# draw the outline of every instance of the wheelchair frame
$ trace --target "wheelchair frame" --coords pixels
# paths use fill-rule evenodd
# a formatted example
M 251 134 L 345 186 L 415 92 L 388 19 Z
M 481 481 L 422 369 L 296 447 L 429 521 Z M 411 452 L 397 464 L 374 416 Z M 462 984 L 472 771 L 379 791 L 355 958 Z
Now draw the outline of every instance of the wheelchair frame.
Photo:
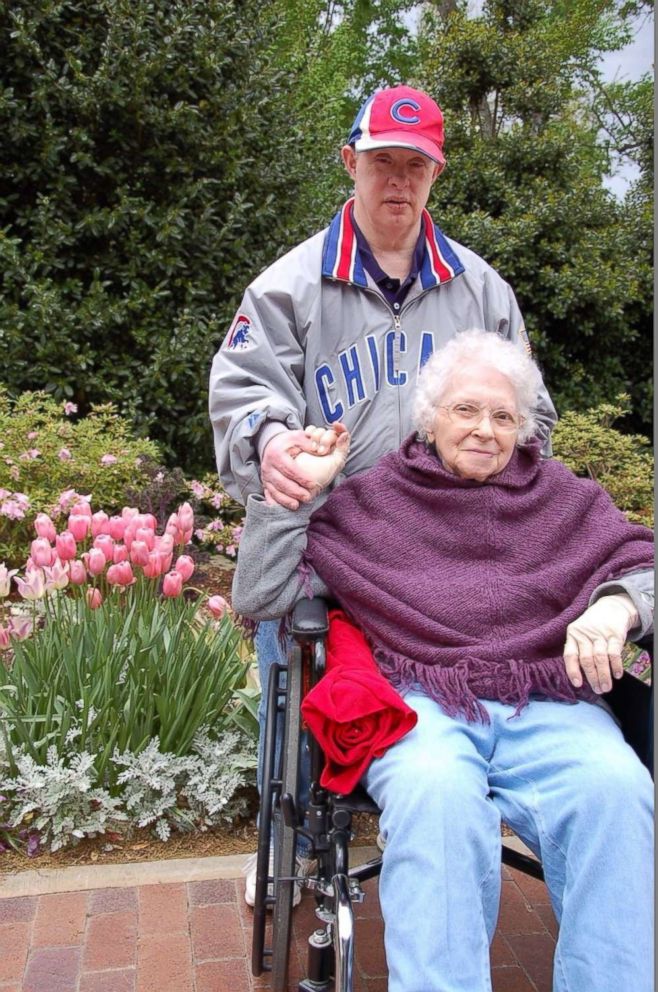
M 252 949 L 252 971 L 255 976 L 271 971 L 271 992 L 287 992 L 294 887 L 296 882 L 314 891 L 319 926 L 308 938 L 307 976 L 298 983 L 298 992 L 329 992 L 333 985 L 334 992 L 352 992 L 354 959 L 354 904 L 364 900 L 363 882 L 380 875 L 382 856 L 355 867 L 348 866 L 352 818 L 355 813 L 380 814 L 377 806 L 361 787 L 346 797 L 319 787 L 324 755 L 311 736 L 305 744 L 300 707 L 304 695 L 325 673 L 325 640 L 328 629 L 327 605 L 323 599 L 301 600 L 292 614 L 292 642 L 287 665 L 273 664 L 269 679 L 265 741 L 265 757 L 260 809 Z M 644 763 L 650 765 L 651 691 L 631 677 L 618 681 L 607 698 L 620 721 L 626 737 Z M 502 843 L 502 862 L 543 881 L 540 862 Z M 310 856 L 318 866 L 312 877 L 295 877 L 297 836 L 305 836 L 311 842 Z M 310 788 L 307 802 L 300 795 L 300 773 L 305 751 L 310 759 Z M 271 940 L 267 942 L 268 920 L 271 919 Z M 277 740 L 283 740 L 283 747 L 277 750 Z M 651 651 L 651 644 L 642 644 Z

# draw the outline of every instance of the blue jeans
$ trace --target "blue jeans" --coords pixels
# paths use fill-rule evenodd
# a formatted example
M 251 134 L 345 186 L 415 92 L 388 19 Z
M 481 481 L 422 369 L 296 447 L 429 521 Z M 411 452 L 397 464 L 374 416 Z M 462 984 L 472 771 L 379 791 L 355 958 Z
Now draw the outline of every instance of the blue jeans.
M 264 751 L 267 708 L 267 690 L 271 665 L 275 663 L 286 664 L 286 649 L 282 647 L 279 638 L 280 620 L 259 622 L 254 641 L 256 651 L 261 689 L 261 694 L 258 712 L 259 731 L 257 777 L 258 788 L 261 793 L 264 771 Z M 305 803 L 308 796 L 309 779 L 308 762 L 304 760 L 304 749 L 300 769 L 300 802 Z M 305 858 L 308 854 L 309 843 L 305 838 L 299 837 L 297 843 L 297 854 Z M 283 742 L 279 732 L 275 741 L 276 761 Z
M 420 715 L 416 728 L 370 766 L 363 783 L 382 810 L 380 825 L 387 841 L 380 883 L 390 992 L 491 992 L 489 945 L 495 932 L 500 898 L 500 829 L 501 817 L 542 860 L 548 889 L 560 928 L 554 962 L 553 992 L 649 992 L 653 991 L 652 779 L 622 736 L 613 718 L 601 706 L 532 700 L 515 718 L 513 706 L 482 700 L 490 716 L 490 725 L 446 717 L 440 706 L 419 692 L 410 692 L 405 699 Z

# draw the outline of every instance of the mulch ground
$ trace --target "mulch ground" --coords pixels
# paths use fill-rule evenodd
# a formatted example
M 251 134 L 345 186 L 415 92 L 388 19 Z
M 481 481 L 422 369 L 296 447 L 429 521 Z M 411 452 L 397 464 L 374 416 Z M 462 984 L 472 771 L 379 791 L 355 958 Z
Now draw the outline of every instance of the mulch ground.
M 129 836 L 123 837 L 111 833 L 94 838 L 85 838 L 77 844 L 52 853 L 43 851 L 30 858 L 21 851 L 0 853 L 0 873 L 14 873 L 22 871 L 98 865 L 116 864 L 185 858 L 199 858 L 252 853 L 257 849 L 257 831 L 255 817 L 235 824 L 192 833 L 173 833 L 168 841 L 163 842 L 153 836 L 148 828 L 134 830 Z M 374 845 L 378 830 L 378 820 L 357 814 L 353 822 L 355 842 L 361 845 Z

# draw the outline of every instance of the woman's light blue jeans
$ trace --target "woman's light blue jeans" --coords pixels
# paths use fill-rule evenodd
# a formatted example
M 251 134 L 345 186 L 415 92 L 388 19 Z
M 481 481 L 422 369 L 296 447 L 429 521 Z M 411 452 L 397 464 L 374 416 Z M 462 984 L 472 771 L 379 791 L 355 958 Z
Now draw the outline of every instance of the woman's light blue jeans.
M 446 716 L 439 705 L 417 691 L 404 698 L 420 715 L 416 728 L 370 766 L 363 783 L 382 810 L 380 826 L 387 840 L 380 883 L 390 992 L 491 992 L 489 949 L 498 916 L 501 878 L 500 827 L 501 817 L 542 860 L 548 889 L 560 928 L 554 962 L 553 992 L 653 992 L 653 788 L 650 775 L 624 740 L 614 720 L 602 706 L 533 700 L 514 718 L 514 706 L 483 700 L 491 723 L 471 723 Z

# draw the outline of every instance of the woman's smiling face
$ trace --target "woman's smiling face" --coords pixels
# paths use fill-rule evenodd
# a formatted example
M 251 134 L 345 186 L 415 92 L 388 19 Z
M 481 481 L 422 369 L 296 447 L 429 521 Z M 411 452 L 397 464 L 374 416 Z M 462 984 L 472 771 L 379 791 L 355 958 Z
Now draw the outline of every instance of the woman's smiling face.
M 511 381 L 501 373 L 489 366 L 471 365 L 453 374 L 444 388 L 431 428 L 427 433 L 428 440 L 433 441 L 445 469 L 460 477 L 482 481 L 500 472 L 508 463 L 513 453 L 518 435 L 518 428 L 509 429 L 514 420 L 518 425 L 519 418 L 516 393 Z M 462 405 L 475 406 L 482 409 L 476 423 L 464 424 L 459 421 L 459 411 Z

